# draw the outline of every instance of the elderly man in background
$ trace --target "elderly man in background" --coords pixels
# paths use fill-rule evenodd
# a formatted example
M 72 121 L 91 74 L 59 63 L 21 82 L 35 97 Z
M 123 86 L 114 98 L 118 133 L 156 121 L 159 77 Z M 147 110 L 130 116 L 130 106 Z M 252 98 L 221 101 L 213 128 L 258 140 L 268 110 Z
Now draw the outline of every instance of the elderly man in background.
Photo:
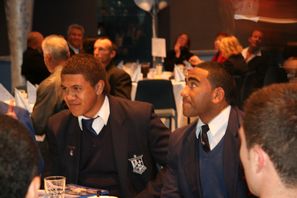
M 110 93 L 111 95 L 116 96 L 123 97 L 121 98 L 131 99 L 131 94 L 132 84 L 130 76 L 123 70 L 119 68 L 117 68 L 113 61 L 116 55 L 116 47 L 109 38 L 105 37 L 100 37 L 102 38 L 97 39 L 94 44 L 94 55 L 96 59 L 100 62 L 105 69 L 107 73 L 107 80 L 109 83 L 111 88 Z
M 22 70 L 21 72 L 24 77 L 33 84 L 38 84 L 43 80 L 50 75 L 50 74 L 45 65 L 42 51 L 41 44 L 44 38 L 42 34 L 38 32 L 31 32 L 28 34 L 27 43 L 27 48 L 23 54 L 23 58 L 22 67 L 21 65 Z
M 1 185 L 0 197 L 7 198 L 11 197 L 30 198 L 38 198 L 38 190 L 40 186 L 40 179 L 38 166 L 39 160 L 39 155 L 37 147 L 29 133 L 23 125 L 16 120 L 6 115 L 0 115 L 0 151 L 1 149 L 0 158 L 0 187 Z
M 253 93 L 247 100 L 244 107 L 245 113 L 242 126 L 239 133 L 241 140 L 240 156 L 242 161 L 246 177 L 250 191 L 258 197 L 263 198 L 295 198 L 297 194 L 297 144 L 297 86 L 293 83 L 284 83 L 271 85 Z
M 36 102 L 33 109 L 32 116 L 31 115 L 33 124 L 36 134 L 40 135 L 44 134 L 44 129 L 49 117 L 64 108 L 63 98 L 62 94 L 61 85 L 61 79 L 60 75 L 63 67 L 64 62 L 68 59 L 70 55 L 68 46 L 66 41 L 63 37 L 56 35 L 51 35 L 46 37 L 42 43 L 42 48 L 44 55 L 44 60 L 49 72 L 52 74 L 43 81 L 42 81 L 37 90 Z
M 83 47 L 83 41 L 85 32 L 84 27 L 78 24 L 72 24 L 70 25 L 69 25 L 67 33 L 67 41 L 69 46 L 70 54 L 71 56 L 75 54 L 83 53 L 84 52 Z

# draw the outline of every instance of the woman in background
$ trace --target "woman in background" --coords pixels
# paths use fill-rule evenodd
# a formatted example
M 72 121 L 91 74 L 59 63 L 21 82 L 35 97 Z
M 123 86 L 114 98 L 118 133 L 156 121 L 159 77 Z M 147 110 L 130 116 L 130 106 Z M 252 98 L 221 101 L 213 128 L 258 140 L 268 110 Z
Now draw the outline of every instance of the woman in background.
M 184 61 L 189 61 L 192 65 L 196 65 L 200 63 L 201 61 L 199 58 L 192 53 L 191 53 L 189 49 L 190 47 L 190 39 L 187 33 L 181 33 L 177 38 L 174 45 L 174 49 L 172 49 L 167 52 L 167 56 L 165 59 L 164 65 L 164 69 L 167 71 L 173 71 L 174 69 L 174 65 L 183 64 L 184 64 Z

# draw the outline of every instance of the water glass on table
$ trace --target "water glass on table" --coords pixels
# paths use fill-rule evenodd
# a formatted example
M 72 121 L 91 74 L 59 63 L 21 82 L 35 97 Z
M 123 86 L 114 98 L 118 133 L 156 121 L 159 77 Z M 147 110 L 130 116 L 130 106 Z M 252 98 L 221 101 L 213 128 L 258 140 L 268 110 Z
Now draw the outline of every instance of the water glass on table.
M 63 176 L 49 176 L 44 178 L 44 186 L 47 197 L 48 198 L 64 198 L 66 182 L 66 178 Z

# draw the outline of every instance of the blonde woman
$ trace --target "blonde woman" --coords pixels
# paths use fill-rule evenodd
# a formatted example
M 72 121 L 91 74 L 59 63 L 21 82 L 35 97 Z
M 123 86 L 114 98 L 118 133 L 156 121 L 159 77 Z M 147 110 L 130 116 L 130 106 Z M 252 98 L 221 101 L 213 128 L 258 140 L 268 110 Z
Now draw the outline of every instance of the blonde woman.
M 243 56 L 241 55 L 242 47 L 238 40 L 235 36 L 231 35 L 232 36 L 227 36 L 221 39 L 219 43 L 219 49 L 221 53 L 225 60 L 223 64 L 229 71 L 232 75 L 241 75 L 245 73 L 248 69 L 247 65 L 244 60 Z

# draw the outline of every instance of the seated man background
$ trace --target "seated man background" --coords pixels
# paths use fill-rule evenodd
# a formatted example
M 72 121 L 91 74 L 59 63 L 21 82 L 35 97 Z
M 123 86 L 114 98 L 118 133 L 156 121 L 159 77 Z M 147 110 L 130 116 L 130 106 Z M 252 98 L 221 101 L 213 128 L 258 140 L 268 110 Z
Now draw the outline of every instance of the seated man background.
M 241 160 L 243 164 L 249 188 L 252 193 L 261 198 L 271 198 L 275 197 L 290 198 L 296 197 L 297 193 L 297 154 L 296 156 L 297 148 L 297 88 L 296 84 L 290 83 L 284 84 L 275 84 L 264 88 L 252 94 L 248 99 L 244 107 L 245 113 L 242 126 L 240 130 L 241 145 L 240 154 Z
M 31 114 L 33 124 L 36 134 L 40 135 L 44 135 L 44 130 L 49 117 L 55 113 L 65 108 L 64 107 L 62 92 L 60 85 L 61 81 L 60 76 L 61 71 L 66 60 L 69 58 L 70 54 L 67 42 L 62 36 L 54 35 L 48 35 L 42 43 L 42 49 L 44 54 L 44 58 L 47 68 L 51 74 L 50 76 L 41 82 L 37 90 L 36 102 L 33 109 L 32 116 Z
M 85 31 L 84 27 L 78 24 L 72 24 L 68 26 L 67 35 L 67 40 L 69 48 L 70 54 L 71 56 L 76 54 L 83 53 L 84 53 L 83 44 L 84 37 Z
M 199 197 L 208 198 L 226 197 L 231 198 L 244 198 L 248 196 L 247 191 L 247 187 L 244 178 L 239 157 L 239 144 L 238 131 L 243 114 L 237 107 L 231 105 L 235 82 L 232 77 L 222 66 L 215 62 L 204 62 L 189 70 L 186 79 L 186 85 L 181 94 L 183 98 L 183 114 L 188 117 L 194 117 L 199 116 L 198 120 L 185 127 L 178 129 L 170 135 L 168 154 L 168 167 L 162 190 L 161 197 L 168 198 L 184 197 L 191 198 L 195 198 Z
M 97 39 L 94 44 L 94 56 L 102 65 L 105 68 L 107 77 L 107 81 L 109 82 L 110 86 L 110 95 L 117 96 L 124 98 L 131 99 L 131 94 L 132 84 L 130 76 L 123 70 L 119 68 L 117 68 L 113 61 L 116 55 L 116 47 L 109 38 L 105 37 L 100 37 L 102 38 Z
M 49 119 L 46 132 L 51 156 L 51 164 L 47 164 L 49 169 L 47 174 L 54 175 L 63 175 L 67 177 L 67 182 L 85 186 L 109 190 L 111 195 L 127 198 L 138 197 L 152 197 L 159 196 L 162 183 L 161 174 L 156 165 L 166 166 L 167 145 L 170 132 L 155 114 L 151 104 L 140 102 L 134 102 L 117 97 L 110 96 L 105 70 L 93 56 L 85 54 L 80 54 L 73 56 L 66 62 L 61 75 L 64 99 L 69 109 L 56 114 Z
M 48 71 L 44 62 L 44 59 L 42 51 L 41 44 L 44 38 L 42 34 L 38 32 L 31 32 L 28 34 L 27 43 L 27 49 L 24 51 L 23 56 L 23 60 L 21 68 L 21 73 L 26 79 L 26 80 L 30 81 L 33 85 L 38 84 L 41 82 L 50 75 L 49 71 Z
M 38 198 L 38 190 L 40 186 L 40 180 L 38 167 L 39 159 L 39 154 L 36 145 L 30 136 L 28 131 L 21 123 L 14 119 L 6 115 L 0 115 L 0 151 L 1 149 L 0 158 L 0 184 L 1 188 L 0 193 L 0 197 L 7 197 L 34 198 Z

